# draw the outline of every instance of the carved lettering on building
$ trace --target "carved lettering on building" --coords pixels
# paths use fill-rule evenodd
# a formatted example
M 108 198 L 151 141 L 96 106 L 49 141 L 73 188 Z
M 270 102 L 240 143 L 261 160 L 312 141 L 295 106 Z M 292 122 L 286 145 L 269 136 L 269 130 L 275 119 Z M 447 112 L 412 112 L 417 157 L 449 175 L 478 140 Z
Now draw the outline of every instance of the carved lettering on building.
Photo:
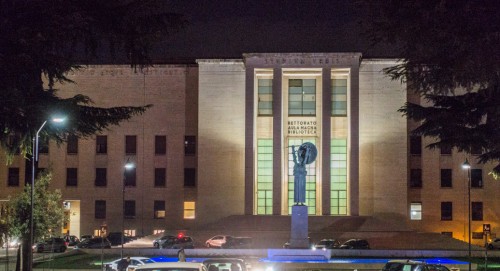
M 313 120 L 288 120 L 287 125 L 288 135 L 305 136 L 313 136 L 317 135 L 317 121 Z

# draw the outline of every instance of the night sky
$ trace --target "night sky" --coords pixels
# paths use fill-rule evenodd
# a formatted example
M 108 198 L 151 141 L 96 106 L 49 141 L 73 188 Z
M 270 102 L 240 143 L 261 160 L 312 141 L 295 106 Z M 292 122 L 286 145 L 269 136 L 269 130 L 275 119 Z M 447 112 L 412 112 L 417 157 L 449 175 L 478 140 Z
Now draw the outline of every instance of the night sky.
M 376 49 L 371 48 L 366 36 L 362 34 L 358 24 L 359 13 L 354 6 L 353 1 L 345 0 L 273 0 L 251 1 L 223 0 L 202 1 L 188 0 L 167 1 L 171 11 L 183 14 L 189 23 L 186 27 L 173 33 L 154 50 L 156 59 L 237 58 L 242 58 L 242 53 L 305 52 L 360 52 L 369 57 L 383 57 L 390 56 L 386 50 L 380 48 Z

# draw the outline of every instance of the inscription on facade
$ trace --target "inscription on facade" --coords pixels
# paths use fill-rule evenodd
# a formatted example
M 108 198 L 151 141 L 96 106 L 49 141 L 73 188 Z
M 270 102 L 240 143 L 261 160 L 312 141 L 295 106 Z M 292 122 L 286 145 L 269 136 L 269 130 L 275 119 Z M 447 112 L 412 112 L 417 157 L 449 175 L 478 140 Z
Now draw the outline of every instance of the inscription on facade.
M 315 120 L 288 120 L 287 125 L 288 135 L 295 136 L 313 136 L 317 135 L 317 121 Z

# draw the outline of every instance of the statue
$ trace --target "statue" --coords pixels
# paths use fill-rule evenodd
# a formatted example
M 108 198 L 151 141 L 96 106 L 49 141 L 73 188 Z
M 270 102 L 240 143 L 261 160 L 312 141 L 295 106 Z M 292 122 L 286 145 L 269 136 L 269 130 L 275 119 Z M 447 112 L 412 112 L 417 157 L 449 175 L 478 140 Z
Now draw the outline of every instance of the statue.
M 294 165 L 293 173 L 294 175 L 294 199 L 295 205 L 304 205 L 305 201 L 306 179 L 307 171 L 305 167 L 306 164 L 310 164 L 314 162 L 316 158 L 317 154 L 317 150 L 314 144 L 307 142 L 301 145 L 297 151 L 295 151 L 295 146 L 292 146 L 292 150 Z

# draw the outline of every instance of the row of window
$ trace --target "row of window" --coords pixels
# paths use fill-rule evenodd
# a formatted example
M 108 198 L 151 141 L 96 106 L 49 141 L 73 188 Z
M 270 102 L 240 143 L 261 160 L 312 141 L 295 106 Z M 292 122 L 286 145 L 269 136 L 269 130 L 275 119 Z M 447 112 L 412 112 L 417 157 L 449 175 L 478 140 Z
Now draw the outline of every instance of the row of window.
M 166 217 L 165 201 L 159 200 L 155 200 L 153 204 L 153 219 L 162 219 Z M 107 212 L 106 205 L 106 200 L 95 200 L 95 208 L 94 215 L 95 219 L 106 219 Z M 129 219 L 134 219 L 136 216 L 136 202 L 133 200 L 124 200 L 124 218 Z M 195 202 L 184 202 L 184 219 L 195 219 Z
M 105 187 L 108 185 L 107 168 L 95 168 L 95 178 L 94 183 L 96 187 Z M 166 168 L 154 168 L 154 187 L 166 187 L 167 181 Z M 20 169 L 16 167 L 10 167 L 8 170 L 7 186 L 14 187 L 19 186 L 20 181 Z M 184 168 L 184 187 L 196 187 L 196 168 Z M 74 187 L 78 186 L 78 168 L 66 168 L 66 186 Z M 124 173 L 124 185 L 136 187 L 136 168 L 131 169 L 127 169 Z M 38 171 L 44 170 L 41 167 Z
M 410 136 L 410 154 L 416 156 L 420 156 L 422 153 L 422 137 L 420 136 Z M 452 147 L 450 146 L 444 146 L 440 147 L 440 154 L 443 155 L 451 155 L 452 153 Z M 482 150 L 477 148 L 473 148 L 472 150 L 471 148 L 471 154 L 474 155 L 478 155 L 482 154 Z
M 441 202 L 441 221 L 453 221 L 453 202 Z M 483 202 L 471 202 L 471 221 L 483 221 Z M 418 202 L 412 202 L 410 208 L 410 212 L 411 212 L 410 216 L 411 220 L 422 220 L 422 203 Z
M 423 184 L 422 175 L 422 169 L 411 169 L 410 171 L 409 188 L 422 188 Z M 440 176 L 440 184 L 441 188 L 449 188 L 453 187 L 452 176 L 452 169 L 441 169 Z M 471 169 L 471 188 L 483 188 L 483 176 L 482 169 Z

